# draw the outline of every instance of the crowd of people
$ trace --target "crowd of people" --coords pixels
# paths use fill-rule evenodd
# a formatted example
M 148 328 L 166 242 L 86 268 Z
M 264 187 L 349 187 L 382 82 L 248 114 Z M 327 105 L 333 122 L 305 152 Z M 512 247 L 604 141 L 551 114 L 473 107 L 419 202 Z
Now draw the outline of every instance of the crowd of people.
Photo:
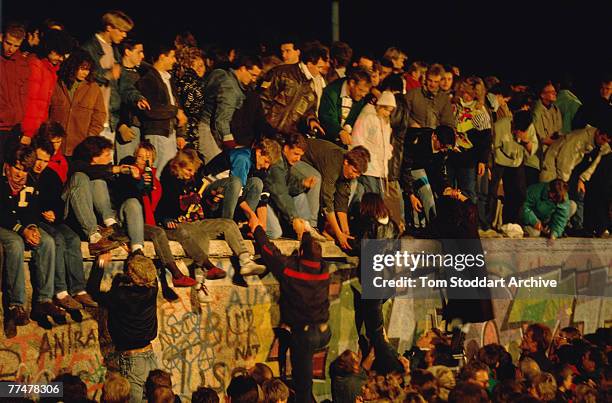
M 233 283 L 248 287 L 243 277 L 271 273 L 279 280 L 281 319 L 291 353 L 295 401 L 308 401 L 312 393 L 312 355 L 329 342 L 329 276 L 319 242 L 333 239 L 345 252 L 359 254 L 361 238 L 389 239 L 407 235 L 433 237 L 453 233 L 456 237 L 543 236 L 553 239 L 565 236 L 608 236 L 612 220 L 612 78 L 602 78 L 599 93 L 583 104 L 572 91 L 570 81 L 549 80 L 530 87 L 489 77 L 463 76 L 459 67 L 408 61 L 405 53 L 392 46 L 379 59 L 367 53 L 355 54 L 347 43 L 300 42 L 287 38 L 279 47 L 281 59 L 263 46 L 257 52 L 201 46 L 190 33 L 179 33 L 172 43 L 148 43 L 131 34 L 135 22 L 121 10 L 103 13 L 98 31 L 80 45 L 59 21 L 46 20 L 39 28 L 12 22 L 3 23 L 0 65 L 0 162 L 4 171 L 0 185 L 0 245 L 2 249 L 4 333 L 10 339 L 31 319 L 46 329 L 79 317 L 82 308 L 107 308 L 110 335 L 121 356 L 120 366 L 131 387 L 132 401 L 141 401 L 147 374 L 158 367 L 150 342 L 157 336 L 157 280 L 167 301 L 179 299 L 172 287 L 192 287 L 203 302 L 209 294 L 204 282 L 227 277 L 208 257 L 208 240 L 225 238 L 237 261 Z M 443 398 L 418 389 L 437 382 L 431 373 L 411 372 L 413 379 L 365 377 L 366 362 L 394 356 L 383 331 L 380 301 L 361 306 L 369 349 L 341 355 L 340 372 L 356 371 L 365 386 L 359 396 L 417 401 Z M 131 251 L 123 274 L 116 277 L 109 292 L 100 292 L 103 270 L 95 264 L 88 279 L 84 276 L 81 240 L 87 241 L 90 256 L 101 256 L 123 245 Z M 270 240 L 284 237 L 301 239 L 299 254 L 284 257 Z M 170 240 L 179 242 L 193 263 L 183 274 L 169 247 Z M 24 262 L 25 250 L 31 250 L 32 309 L 27 313 Z M 448 394 L 450 400 L 480 393 L 473 382 L 461 383 Z M 258 388 L 258 399 L 270 392 L 280 402 L 286 390 L 277 383 Z M 540 393 L 535 378 L 508 388 L 519 392 Z M 158 260 L 144 258 L 144 241 L 152 241 Z M 244 239 L 254 239 L 261 261 L 250 255 Z M 251 381 L 245 377 L 234 390 L 251 390 Z M 584 361 L 565 362 L 580 373 Z M 155 400 L 169 397 L 172 390 L 159 392 Z M 489 372 L 495 373 L 497 362 L 487 362 Z M 540 375 L 554 381 L 555 376 L 543 371 Z

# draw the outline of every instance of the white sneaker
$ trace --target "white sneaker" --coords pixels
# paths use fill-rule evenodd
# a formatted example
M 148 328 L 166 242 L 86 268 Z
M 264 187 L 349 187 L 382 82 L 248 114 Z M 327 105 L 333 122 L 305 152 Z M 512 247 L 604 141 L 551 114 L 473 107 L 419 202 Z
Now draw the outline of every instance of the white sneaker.
M 212 298 L 205 284 L 204 283 L 200 283 L 197 287 L 197 298 L 199 303 L 203 304 L 208 303 L 212 301 Z
M 241 262 L 240 267 L 240 274 L 243 276 L 249 276 L 258 275 L 264 273 L 266 269 L 266 267 L 267 266 L 258 264 L 254 261 L 250 259 L 247 263 L 243 264 Z

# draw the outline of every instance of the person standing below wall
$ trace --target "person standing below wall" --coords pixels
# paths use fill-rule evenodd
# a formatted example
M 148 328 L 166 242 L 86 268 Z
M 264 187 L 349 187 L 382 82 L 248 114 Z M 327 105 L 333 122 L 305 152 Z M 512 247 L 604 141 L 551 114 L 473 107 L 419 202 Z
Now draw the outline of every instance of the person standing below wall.
M 119 371 L 129 382 L 131 386 L 130 395 L 130 403 L 141 403 L 143 399 L 143 392 L 145 381 L 150 371 L 158 368 L 158 362 L 151 343 L 157 336 L 158 331 L 157 310 L 157 295 L 158 291 L 156 271 L 153 261 L 144 256 L 136 254 L 131 256 L 125 261 L 124 273 L 117 275 L 114 279 L 110 290 L 105 292 L 101 291 L 100 287 L 104 273 L 104 265 L 99 260 L 93 265 L 87 285 L 87 291 L 100 305 L 108 310 L 108 329 L 113 343 L 119 355 Z

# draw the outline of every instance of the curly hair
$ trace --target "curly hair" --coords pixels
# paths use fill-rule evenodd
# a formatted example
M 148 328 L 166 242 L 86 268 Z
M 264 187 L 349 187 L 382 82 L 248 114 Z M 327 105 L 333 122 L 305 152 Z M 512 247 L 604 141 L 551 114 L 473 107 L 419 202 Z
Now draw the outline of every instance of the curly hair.
M 82 68 L 88 67 L 90 71 L 85 81 L 89 82 L 93 82 L 94 78 L 93 73 L 95 64 L 91 56 L 86 51 L 80 50 L 76 50 L 62 63 L 57 75 L 67 88 L 71 88 L 76 79 L 76 75 L 79 69 Z
M 176 50 L 176 57 L 177 63 L 175 68 L 177 77 L 182 77 L 188 69 L 192 68 L 194 61 L 199 58 L 204 60 L 204 55 L 202 50 L 196 47 L 183 47 Z

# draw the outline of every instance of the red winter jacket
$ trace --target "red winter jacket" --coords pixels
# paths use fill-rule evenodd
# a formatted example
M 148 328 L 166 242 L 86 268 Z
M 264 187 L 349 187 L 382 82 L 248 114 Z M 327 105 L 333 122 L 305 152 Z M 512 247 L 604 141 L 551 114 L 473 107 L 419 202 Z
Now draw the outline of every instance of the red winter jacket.
M 48 117 L 50 102 L 57 80 L 57 71 L 60 65 L 54 66 L 46 58 L 41 60 L 34 55 L 30 55 L 28 59 L 30 70 L 30 75 L 27 95 L 25 109 L 25 113 L 22 124 L 23 134 L 32 138 L 40 126 Z
M 21 51 L 16 51 L 11 57 L 7 58 L 0 56 L 0 130 L 5 131 L 9 130 L 15 125 L 21 122 L 24 116 L 25 105 L 28 88 L 28 80 L 30 73 L 30 68 L 26 57 Z

